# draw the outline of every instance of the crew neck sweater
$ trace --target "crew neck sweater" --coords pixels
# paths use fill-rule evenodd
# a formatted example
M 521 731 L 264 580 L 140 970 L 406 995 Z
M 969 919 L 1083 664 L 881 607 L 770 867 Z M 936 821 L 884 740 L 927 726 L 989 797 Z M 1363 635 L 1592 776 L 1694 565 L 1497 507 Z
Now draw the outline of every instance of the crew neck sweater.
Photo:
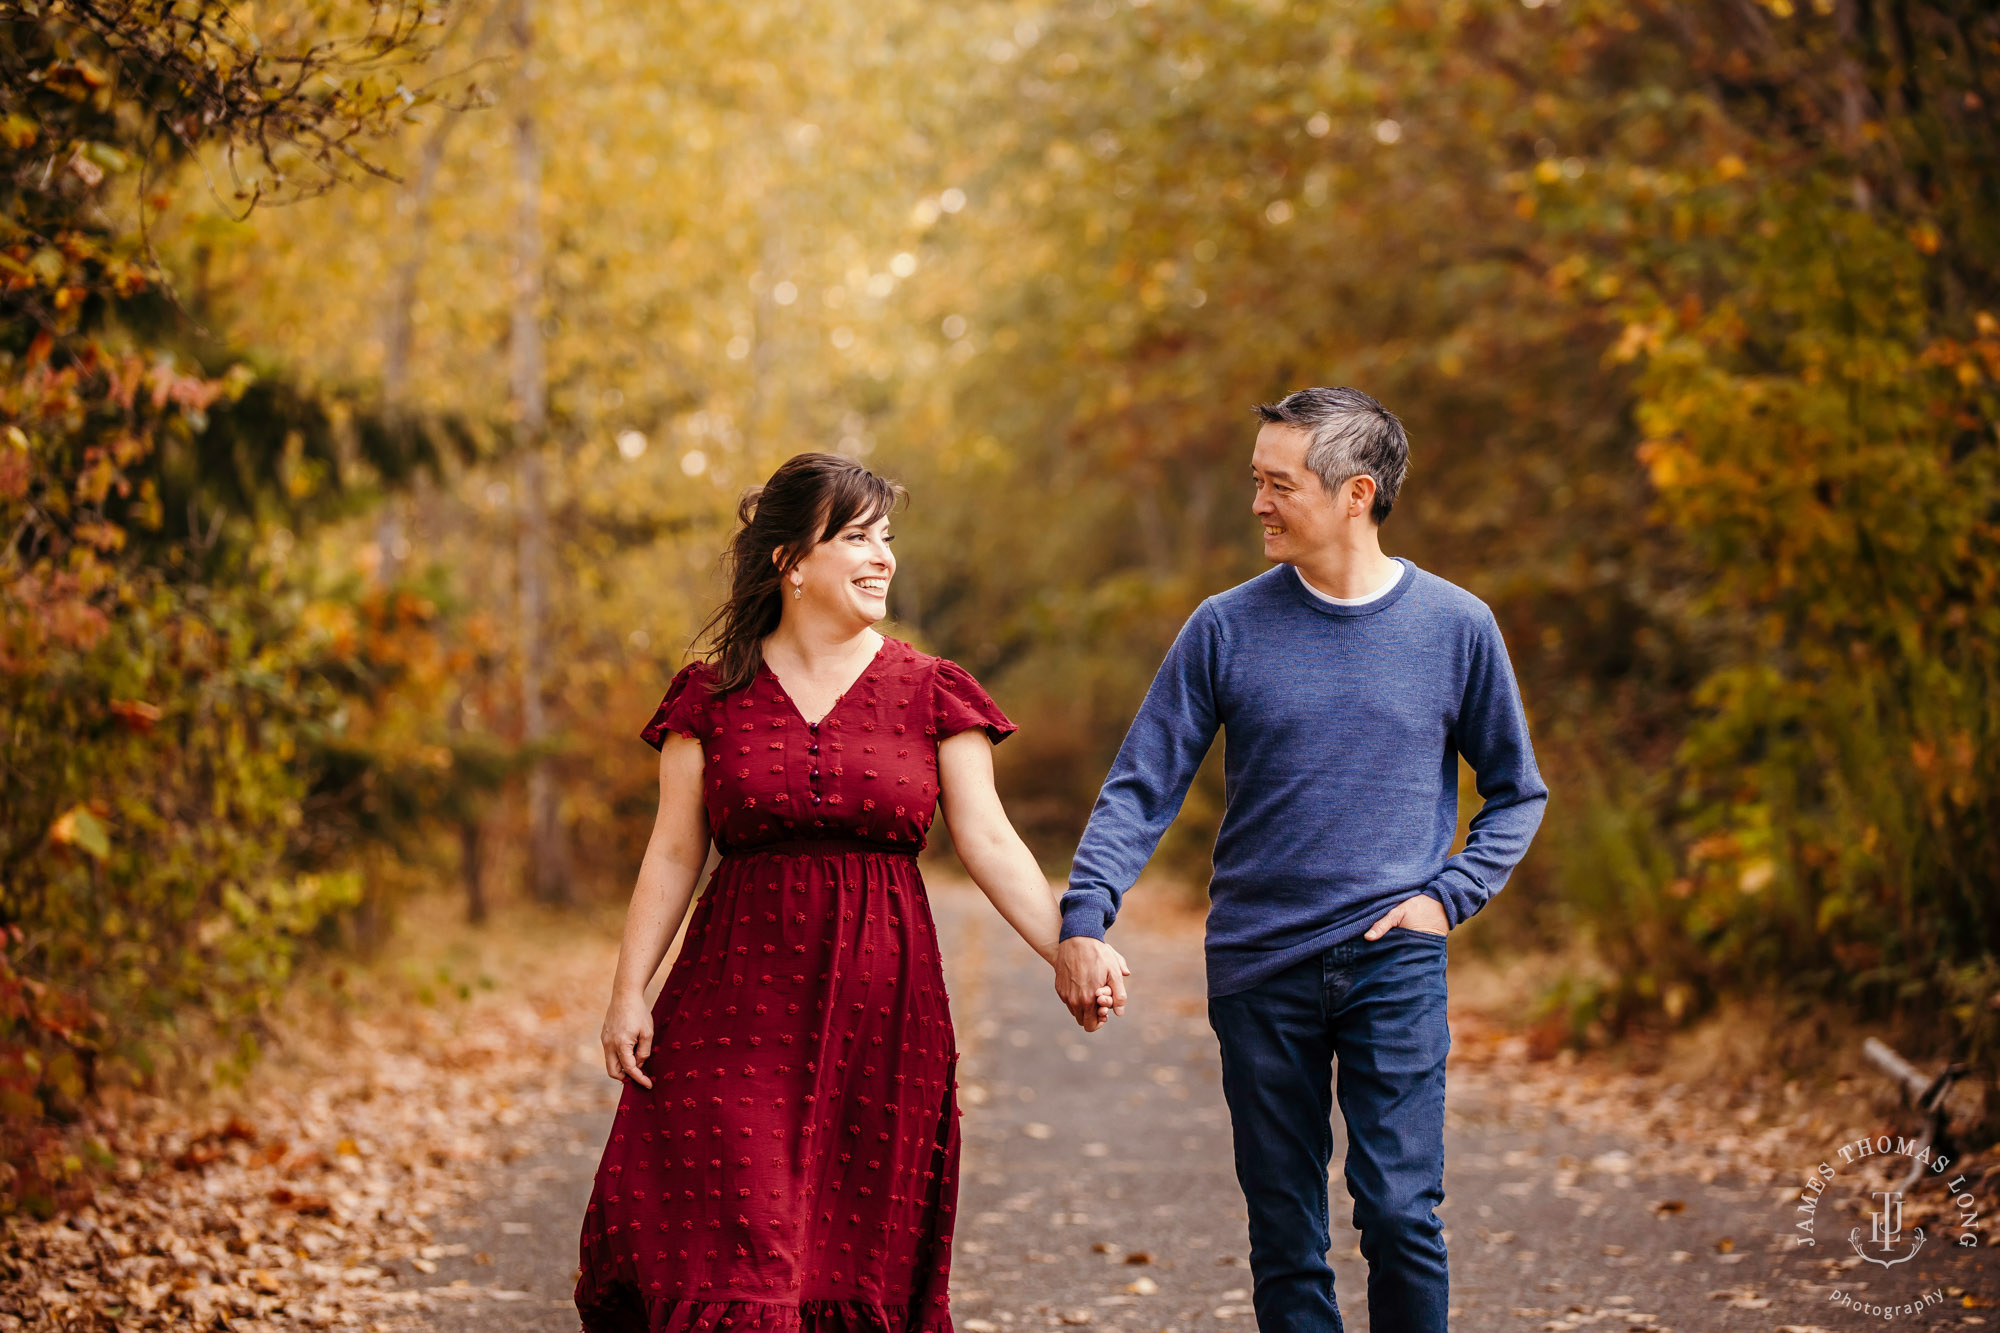
M 1533 755 L 1525 712 L 1497 623 L 1485 602 L 1403 559 L 1402 577 L 1379 598 L 1348 606 L 1314 595 L 1293 566 L 1283 564 L 1201 603 L 1177 635 L 1124 739 L 1077 848 L 1062 905 L 1062 935 L 1102 938 L 1174 816 L 1218 731 L 1225 735 L 1225 810 L 1214 848 L 1205 947 L 1209 995 L 1235 994 L 1322 950 L 1361 935 L 1393 906 L 1421 891 L 1439 900 L 1453 929 L 1480 910 L 1503 886 L 1539 827 L 1548 794 Z M 1472 766 L 1481 803 L 1460 853 L 1447 855 L 1457 833 L 1459 755 Z

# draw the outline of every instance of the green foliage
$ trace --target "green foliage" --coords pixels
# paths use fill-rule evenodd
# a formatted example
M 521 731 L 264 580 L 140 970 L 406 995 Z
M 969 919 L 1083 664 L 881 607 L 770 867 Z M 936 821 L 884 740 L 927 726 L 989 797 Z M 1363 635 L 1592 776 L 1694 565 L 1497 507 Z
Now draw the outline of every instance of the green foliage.
M 2000 449 L 1996 449 L 2000 243 L 1991 222 L 1999 144 L 1982 107 L 2000 91 L 1987 71 L 2000 30 L 1992 15 L 1921 6 L 1904 27 L 1841 36 L 1837 23 L 1787 12 L 1743 32 L 1741 44 L 1695 42 L 1690 80 L 1648 88 L 1621 129 L 1622 144 L 1659 146 L 1571 174 L 1538 170 L 1514 178 L 1521 202 L 1578 254 L 1573 281 L 1624 322 L 1609 359 L 1634 362 L 1638 459 L 1656 491 L 1652 512 L 1700 563 L 1685 596 L 1710 650 L 1656 815 L 1681 862 L 1633 912 L 1602 915 L 1600 928 L 1668 918 L 1680 958 L 1667 972 L 1705 987 L 1780 985 L 1920 1022 L 1989 1058 L 2000 1038 L 1993 1010 L 1965 989 L 2000 957 L 1996 859 L 2000 854 L 2000 720 L 1992 685 L 2000 676 Z
M 1655 314 L 1644 336 L 1640 454 L 1659 492 L 1661 510 L 1714 570 L 1698 605 L 1732 630 L 1729 649 L 1694 694 L 1699 719 L 1680 749 L 1679 825 L 1690 837 L 1691 910 L 1714 934 L 1712 966 L 1738 981 L 1789 969 L 1802 981 L 1891 1009 L 1944 1003 L 1944 974 L 1999 946 L 2000 722 L 1991 685 L 2000 675 L 2000 538 L 1993 506 L 2000 487 L 1992 371 L 2000 368 L 2000 342 L 1990 314 L 1960 322 L 1931 305 L 1938 275 L 1901 220 L 1842 209 L 1839 182 L 1823 180 L 1750 191 L 1730 226 L 1748 237 L 1715 276 L 1728 295 L 1692 321 Z M 1766 238 L 1798 237 L 1782 254 Z
M 355 144 L 408 104 L 387 85 L 421 10 L 284 52 L 212 5 L 101 6 L 75 1 L 11 12 L 0 26 L 0 532 L 0 880 L 0 1208 L 51 1209 L 81 1187 L 88 1163 L 61 1150 L 50 1124 L 75 1116 L 105 1081 L 145 1078 L 160 1060 L 221 1036 L 247 1060 L 264 1010 L 285 984 L 300 947 L 363 894 L 352 845 L 330 856 L 308 834 L 366 824 L 410 761 L 363 727 L 404 693 L 436 688 L 451 675 L 431 602 L 401 594 L 318 588 L 284 557 L 292 531 L 355 502 L 325 466 L 342 440 L 339 404 L 236 365 L 212 374 L 182 349 L 194 339 L 158 280 L 125 199 L 144 175 L 205 142 L 244 147 L 240 202 L 339 178 L 355 161 Z M 381 425 L 363 439 L 406 440 L 439 432 Z

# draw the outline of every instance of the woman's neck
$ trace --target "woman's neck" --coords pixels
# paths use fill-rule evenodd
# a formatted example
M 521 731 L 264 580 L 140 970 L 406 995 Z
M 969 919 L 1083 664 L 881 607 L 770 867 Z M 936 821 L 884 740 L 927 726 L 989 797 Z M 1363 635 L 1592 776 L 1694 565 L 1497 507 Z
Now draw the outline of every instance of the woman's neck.
M 836 674 L 855 659 L 867 659 L 879 651 L 885 637 L 869 625 L 831 624 L 822 619 L 794 614 L 787 611 L 777 628 L 763 641 L 762 650 L 765 660 L 773 662 L 775 668 L 790 663 L 812 675 L 825 670 Z

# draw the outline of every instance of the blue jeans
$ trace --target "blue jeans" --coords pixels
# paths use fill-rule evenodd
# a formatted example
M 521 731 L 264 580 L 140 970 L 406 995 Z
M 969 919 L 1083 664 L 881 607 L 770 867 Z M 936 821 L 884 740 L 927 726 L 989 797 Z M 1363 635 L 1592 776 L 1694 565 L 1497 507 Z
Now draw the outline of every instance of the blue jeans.
M 1397 926 L 1373 942 L 1362 937 L 1336 945 L 1240 993 L 1210 999 L 1209 1019 L 1220 1045 L 1224 1094 L 1231 1113 L 1236 1171 L 1247 1202 L 1254 1308 L 1260 1333 L 1344 1333 L 1326 1255 L 1331 1243 L 1328 1224 L 1333 1064 L 1338 1061 L 1338 1099 L 1348 1132 L 1346 1179 L 1368 1269 L 1368 1308 L 1372 1333 L 1447 1333 L 1448 1256 L 1435 1208 L 1442 1201 L 1445 1066 L 1450 1040 L 1446 1017 L 1446 936 Z

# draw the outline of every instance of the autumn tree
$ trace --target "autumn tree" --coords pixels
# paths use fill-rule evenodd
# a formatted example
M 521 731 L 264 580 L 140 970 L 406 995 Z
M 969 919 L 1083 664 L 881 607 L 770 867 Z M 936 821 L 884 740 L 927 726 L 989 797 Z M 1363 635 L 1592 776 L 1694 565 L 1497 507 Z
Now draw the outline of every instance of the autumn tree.
M 327 474 L 396 475 L 449 440 L 449 431 L 389 429 L 233 355 L 191 319 L 148 244 L 148 228 L 179 165 L 202 161 L 223 206 L 237 211 L 314 194 L 372 170 L 365 148 L 433 92 L 414 80 L 429 13 L 418 4 L 246 13 L 224 3 L 104 4 L 59 0 L 0 15 L 0 485 L 0 886 L 0 1148 L 7 1162 L 0 1206 L 51 1207 L 76 1165 L 53 1150 L 48 1117 L 74 1116 L 103 1084 L 142 1076 L 176 1046 L 171 1034 L 210 1031 L 249 1041 L 298 944 L 359 894 L 349 858 L 319 855 L 298 829 L 319 814 L 322 828 L 381 809 L 338 789 L 346 709 L 446 666 L 417 644 L 436 609 L 416 599 L 308 601 L 283 564 L 287 543 L 317 518 L 355 505 L 355 493 L 317 484 Z

